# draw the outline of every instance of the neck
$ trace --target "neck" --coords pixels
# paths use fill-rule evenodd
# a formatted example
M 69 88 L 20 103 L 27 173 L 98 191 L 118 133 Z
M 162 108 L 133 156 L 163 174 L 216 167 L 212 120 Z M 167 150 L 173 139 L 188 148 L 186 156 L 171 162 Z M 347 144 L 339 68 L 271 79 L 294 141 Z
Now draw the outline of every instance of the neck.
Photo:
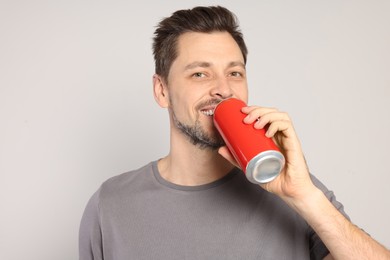
M 158 162 L 158 168 L 162 177 L 168 181 L 180 185 L 191 186 L 195 186 L 210 183 L 221 178 L 231 171 L 234 166 L 218 154 L 217 150 L 207 149 L 201 149 L 197 146 L 190 143 L 185 137 L 183 137 L 176 139 L 171 139 L 171 149 L 169 154 Z

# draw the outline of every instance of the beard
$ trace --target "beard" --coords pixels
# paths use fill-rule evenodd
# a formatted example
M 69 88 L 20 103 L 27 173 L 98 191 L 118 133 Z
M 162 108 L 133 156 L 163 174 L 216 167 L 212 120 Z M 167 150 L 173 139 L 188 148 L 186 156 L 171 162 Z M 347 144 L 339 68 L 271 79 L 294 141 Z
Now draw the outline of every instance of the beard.
M 174 111 L 173 107 L 170 108 L 174 124 L 177 129 L 187 137 L 192 144 L 197 146 L 201 149 L 207 149 L 216 150 L 221 147 L 225 145 L 225 143 L 221 136 L 218 132 L 214 126 L 212 133 L 208 133 L 202 126 L 200 121 L 198 117 L 193 125 L 189 125 L 182 122 L 178 119 Z M 210 101 L 207 103 L 215 102 L 217 101 Z

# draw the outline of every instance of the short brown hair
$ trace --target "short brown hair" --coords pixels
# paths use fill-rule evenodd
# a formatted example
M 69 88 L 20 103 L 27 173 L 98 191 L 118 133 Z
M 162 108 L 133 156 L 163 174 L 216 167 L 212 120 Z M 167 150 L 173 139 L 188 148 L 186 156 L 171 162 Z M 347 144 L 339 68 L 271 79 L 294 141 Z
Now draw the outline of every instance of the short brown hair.
M 164 19 L 159 23 L 154 33 L 153 44 L 153 51 L 155 63 L 155 73 L 159 75 L 166 81 L 168 77 L 170 68 L 173 62 L 177 57 L 177 42 L 180 35 L 187 32 L 198 32 L 209 33 L 215 31 L 226 31 L 231 35 L 238 45 L 244 58 L 244 62 L 246 63 L 248 51 L 238 24 L 238 20 L 234 14 L 226 8 L 219 6 L 204 7 L 200 6 L 192 9 L 180 10 L 174 12 L 171 16 Z

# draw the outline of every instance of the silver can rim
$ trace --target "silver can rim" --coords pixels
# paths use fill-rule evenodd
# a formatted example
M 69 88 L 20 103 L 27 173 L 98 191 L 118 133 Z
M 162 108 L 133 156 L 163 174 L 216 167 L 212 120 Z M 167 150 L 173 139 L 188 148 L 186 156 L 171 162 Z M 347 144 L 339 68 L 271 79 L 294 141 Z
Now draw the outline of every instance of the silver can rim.
M 285 159 L 282 153 L 278 151 L 274 150 L 269 150 L 260 153 L 251 159 L 248 163 L 246 169 L 246 176 L 249 181 L 255 184 L 261 184 L 270 182 L 276 178 L 280 173 L 283 168 L 285 163 Z M 278 170 L 271 173 L 263 173 L 259 172 L 259 167 L 270 159 L 275 160 L 279 163 Z

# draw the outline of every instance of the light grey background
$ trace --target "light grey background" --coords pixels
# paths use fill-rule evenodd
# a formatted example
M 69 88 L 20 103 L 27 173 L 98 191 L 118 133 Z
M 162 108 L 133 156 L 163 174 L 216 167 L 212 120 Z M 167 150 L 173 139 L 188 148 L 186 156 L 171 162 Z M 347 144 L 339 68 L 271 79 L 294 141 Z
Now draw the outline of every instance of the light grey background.
M 389 207 L 390 87 L 390 1 L 378 1 L 251 1 L 250 5 L 242 1 L 114 1 L 70 0 L 56 1 L 0 0 L 0 259 L 77 259 L 77 238 L 80 219 L 88 199 L 104 180 L 110 177 L 141 166 L 168 153 L 168 113 L 156 105 L 152 96 L 152 76 L 154 69 L 151 48 L 151 40 L 155 25 L 163 17 L 170 15 L 174 10 L 201 5 L 222 4 L 238 14 L 249 50 L 248 68 L 250 91 L 250 104 L 277 107 L 290 113 L 300 137 L 311 171 L 336 193 L 354 222 L 386 246 L 390 247 L 389 227 L 390 211 Z

